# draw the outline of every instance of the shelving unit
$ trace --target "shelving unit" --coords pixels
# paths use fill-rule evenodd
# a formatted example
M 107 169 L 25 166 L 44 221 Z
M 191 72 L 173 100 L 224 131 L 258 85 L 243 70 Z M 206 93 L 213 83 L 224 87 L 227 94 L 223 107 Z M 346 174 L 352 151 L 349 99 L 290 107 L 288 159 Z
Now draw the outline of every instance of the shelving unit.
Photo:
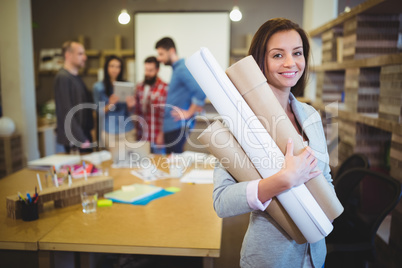
M 313 38 L 321 38 L 323 59 L 321 66 L 313 66 L 312 71 L 316 73 L 317 81 L 316 102 L 312 105 L 321 111 L 325 124 L 337 124 L 340 141 L 338 147 L 338 164 L 342 163 L 350 154 L 359 152 L 368 156 L 372 168 L 381 169 L 402 182 L 402 54 L 398 44 L 398 35 L 402 35 L 402 4 L 400 0 L 368 0 L 322 26 L 308 33 Z M 400 256 L 396 253 L 402 251 L 402 203 L 393 211 L 392 218 L 389 250 L 395 260 L 401 261 Z M 334 133 L 327 133 L 327 137 L 333 138 Z

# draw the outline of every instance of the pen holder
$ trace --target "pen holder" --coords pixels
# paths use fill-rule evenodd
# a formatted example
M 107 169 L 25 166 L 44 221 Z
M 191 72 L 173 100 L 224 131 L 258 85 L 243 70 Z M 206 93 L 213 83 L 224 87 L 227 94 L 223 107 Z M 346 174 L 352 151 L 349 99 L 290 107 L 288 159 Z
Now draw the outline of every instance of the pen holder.
M 21 202 L 21 212 L 22 220 L 25 221 L 30 221 L 37 220 L 38 218 L 39 213 L 38 212 L 38 203 L 27 203 L 23 201 L 19 201 Z

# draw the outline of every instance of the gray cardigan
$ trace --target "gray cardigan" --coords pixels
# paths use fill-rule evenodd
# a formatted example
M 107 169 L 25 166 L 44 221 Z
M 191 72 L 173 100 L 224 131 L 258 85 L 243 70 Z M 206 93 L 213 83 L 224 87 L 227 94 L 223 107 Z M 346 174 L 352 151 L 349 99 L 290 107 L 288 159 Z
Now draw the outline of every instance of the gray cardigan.
M 54 81 L 54 86 L 56 110 L 57 122 L 57 142 L 68 147 L 72 141 L 69 140 L 66 133 L 65 124 L 66 117 L 72 108 L 79 107 L 76 105 L 89 104 L 93 104 L 92 95 L 90 94 L 81 78 L 77 75 L 73 75 L 63 68 L 62 67 L 57 74 Z M 90 132 L 93 127 L 93 122 L 92 109 L 78 109 L 74 114 L 71 120 L 71 124 L 67 127 L 71 128 L 71 132 L 75 139 L 80 142 L 85 142 L 86 139 L 91 141 Z M 79 146 L 79 143 L 74 145 Z
M 241 252 L 241 259 L 240 263 L 241 267 L 263 268 L 272 267 L 303 267 L 304 257 L 311 256 L 314 267 L 322 267 L 325 260 L 326 252 L 325 239 L 313 244 L 308 243 L 300 245 L 290 238 L 276 222 L 264 211 L 251 210 L 247 202 L 246 192 L 247 182 L 243 182 L 237 183 L 225 169 L 220 164 L 215 168 L 214 175 L 214 190 L 213 195 L 214 203 L 214 207 L 219 217 L 229 217 L 251 212 L 249 226 L 243 241 Z M 315 154 L 319 161 L 318 166 L 329 183 L 332 185 L 326 141 L 320 116 L 314 108 L 306 104 L 300 102 L 290 93 L 290 100 L 292 108 L 296 118 L 309 140 L 309 146 L 315 150 Z

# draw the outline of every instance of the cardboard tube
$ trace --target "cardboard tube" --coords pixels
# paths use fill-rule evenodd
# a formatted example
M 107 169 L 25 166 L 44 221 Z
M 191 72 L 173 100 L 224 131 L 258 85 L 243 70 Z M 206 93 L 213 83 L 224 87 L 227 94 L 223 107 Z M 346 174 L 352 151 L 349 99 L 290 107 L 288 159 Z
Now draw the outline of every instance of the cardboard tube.
M 227 69 L 226 73 L 232 82 L 250 107 L 281 150 L 285 155 L 287 141 L 290 136 L 294 143 L 294 154 L 297 155 L 301 153 L 305 147 L 302 140 L 274 94 L 270 88 L 265 77 L 252 56 L 247 56 Z M 343 212 L 343 208 L 335 193 L 322 174 L 312 179 L 305 184 L 330 221 L 332 221 L 336 218 Z
M 201 144 L 208 145 L 207 149 L 223 164 L 225 169 L 239 182 L 261 179 L 260 175 L 228 128 L 227 128 L 218 120 L 217 120 L 206 128 L 197 138 Z M 265 211 L 283 228 L 283 229 L 289 236 L 299 244 L 302 244 L 307 242 L 303 235 L 275 196 Z M 237 164 L 242 165 L 236 168 Z

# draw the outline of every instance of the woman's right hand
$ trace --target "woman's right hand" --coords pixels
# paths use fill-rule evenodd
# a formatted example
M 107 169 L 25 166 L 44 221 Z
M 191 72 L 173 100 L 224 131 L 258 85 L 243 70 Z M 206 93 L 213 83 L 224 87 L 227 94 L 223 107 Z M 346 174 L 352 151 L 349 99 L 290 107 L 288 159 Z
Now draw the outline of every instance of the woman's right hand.
M 293 156 L 294 142 L 289 138 L 287 145 L 285 157 L 285 162 L 283 168 L 283 175 L 285 175 L 288 183 L 289 183 L 289 189 L 295 186 L 303 184 L 313 178 L 319 175 L 322 172 L 319 170 L 314 170 L 319 162 L 314 155 L 313 150 L 307 146 L 302 153 L 297 156 Z
M 117 95 L 113 94 L 109 97 L 109 104 L 115 104 L 119 101 L 119 97 Z

